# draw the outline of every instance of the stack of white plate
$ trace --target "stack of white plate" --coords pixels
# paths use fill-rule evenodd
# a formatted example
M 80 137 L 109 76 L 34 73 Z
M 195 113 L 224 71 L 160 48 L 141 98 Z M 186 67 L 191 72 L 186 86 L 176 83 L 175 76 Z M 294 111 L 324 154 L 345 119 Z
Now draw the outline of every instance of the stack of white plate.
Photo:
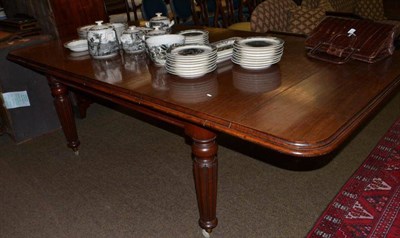
M 206 74 L 215 70 L 217 66 L 216 64 L 217 56 L 217 49 L 215 46 L 202 44 L 192 44 L 186 45 L 178 45 L 172 46 L 168 49 L 166 59 L 166 69 L 168 73 L 180 76 L 186 78 L 191 78 L 200 77 Z
M 244 68 L 249 69 L 262 69 L 267 68 L 274 64 L 279 62 L 283 53 L 284 46 L 284 41 L 276 37 L 251 37 L 235 41 L 234 46 L 233 44 L 232 62 L 239 65 Z
M 208 31 L 196 29 L 191 29 L 189 30 L 185 30 L 177 33 L 185 36 L 185 44 L 208 44 L 209 42 L 209 35 Z
M 227 39 L 214 42 L 211 44 L 217 47 L 217 63 L 223 62 L 231 59 L 232 54 L 233 50 L 234 41 L 242 39 L 241 37 L 232 37 Z

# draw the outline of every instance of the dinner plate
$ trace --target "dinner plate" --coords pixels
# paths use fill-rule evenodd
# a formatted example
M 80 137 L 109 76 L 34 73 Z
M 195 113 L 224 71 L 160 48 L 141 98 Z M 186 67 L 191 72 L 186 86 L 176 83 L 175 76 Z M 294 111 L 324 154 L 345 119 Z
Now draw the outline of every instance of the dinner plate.
M 86 39 L 77 39 L 69 41 L 64 44 L 64 47 L 70 49 L 72 51 L 76 52 L 80 52 L 87 51 L 88 49 L 88 43 Z
M 245 49 L 247 48 L 235 47 L 234 45 L 233 51 L 241 52 L 245 52 L 251 54 L 258 54 L 273 53 L 277 51 L 283 50 L 284 47 L 283 46 L 281 47 L 273 48 L 265 50 Z
M 234 45 L 235 44 L 239 46 L 243 47 L 247 49 L 261 50 L 278 47 L 284 44 L 284 42 L 282 39 L 275 37 L 249 37 L 247 38 L 235 41 Z
M 188 65 L 193 65 L 206 64 L 210 62 L 212 62 L 217 59 L 217 55 L 213 55 L 205 58 L 193 59 L 180 59 L 167 57 L 167 62 L 171 64 Z
M 206 68 L 214 65 L 216 61 L 214 60 L 210 62 L 206 62 L 199 64 L 194 65 L 190 64 L 178 64 L 171 62 L 168 61 L 166 65 L 166 66 L 174 68 L 191 69 L 197 69 Z
M 209 33 L 208 31 L 197 29 L 191 29 L 187 30 L 184 30 L 177 33 L 178 34 L 184 35 L 185 37 L 189 37 L 189 38 L 201 36 L 206 35 L 210 34 Z
M 209 55 L 194 57 L 176 57 L 169 55 L 167 55 L 167 59 L 171 60 L 170 61 L 186 63 L 193 63 L 201 61 L 210 61 L 210 59 L 218 57 L 216 56 L 218 55 L 214 53 Z
M 167 52 L 168 57 L 171 57 L 185 59 L 195 59 L 201 57 L 206 57 L 213 54 L 216 54 L 216 47 L 214 46 L 203 44 L 187 44 L 189 45 L 184 44 L 186 45 L 182 45 L 174 46 L 170 47 Z
M 190 30 L 186 30 L 178 32 L 177 34 L 184 35 L 185 37 L 185 44 L 197 44 L 195 43 L 203 44 L 207 44 L 208 42 L 208 31 L 197 29 L 188 29 Z
M 212 72 L 213 71 L 217 68 L 216 64 L 214 67 L 206 71 L 202 71 L 198 72 L 197 71 L 193 72 L 180 72 L 168 71 L 168 68 L 167 71 L 168 73 L 182 77 L 187 78 L 195 78 L 203 76 L 208 73 Z
M 231 56 L 229 55 L 224 57 L 219 57 L 217 60 L 217 64 L 230 60 L 231 60 Z
M 253 58 L 243 57 L 239 57 L 233 56 L 232 58 L 238 61 L 246 62 L 251 63 L 264 62 L 269 61 L 273 61 L 278 60 L 278 62 L 281 58 L 281 56 L 279 55 L 277 56 L 265 58 Z
M 254 61 L 250 62 L 246 61 L 238 60 L 234 58 L 232 58 L 231 61 L 237 64 L 244 65 L 244 64 L 249 65 L 254 65 L 254 66 L 270 64 L 274 64 L 280 61 L 280 59 L 269 60 L 261 61 Z
M 210 65 L 210 66 L 202 68 L 192 69 L 177 68 L 166 66 L 167 73 L 168 72 L 185 73 L 189 73 L 194 72 L 198 73 L 200 72 L 207 71 L 211 69 L 215 68 L 216 65 Z
M 252 59 L 257 60 L 272 59 L 270 58 L 281 57 L 283 55 L 283 51 L 281 51 L 274 54 L 257 55 L 249 54 L 244 54 L 240 52 L 233 52 L 232 57 L 241 58 Z

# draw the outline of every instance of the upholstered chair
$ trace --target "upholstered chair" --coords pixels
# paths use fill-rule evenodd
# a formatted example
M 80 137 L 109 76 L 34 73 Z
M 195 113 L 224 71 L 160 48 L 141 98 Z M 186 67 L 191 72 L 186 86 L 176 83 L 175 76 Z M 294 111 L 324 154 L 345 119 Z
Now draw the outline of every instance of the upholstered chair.
M 292 0 L 266 0 L 257 6 L 252 13 L 250 22 L 251 30 L 257 32 L 277 31 L 282 32 L 287 32 L 288 22 L 289 21 L 288 12 L 291 8 L 294 8 L 298 5 Z
M 256 7 L 251 16 L 251 31 L 262 32 L 273 31 L 308 35 L 321 21 L 325 16 L 325 9 L 318 7 L 320 2 L 308 1 L 303 5 L 299 6 L 292 0 L 266 0 Z

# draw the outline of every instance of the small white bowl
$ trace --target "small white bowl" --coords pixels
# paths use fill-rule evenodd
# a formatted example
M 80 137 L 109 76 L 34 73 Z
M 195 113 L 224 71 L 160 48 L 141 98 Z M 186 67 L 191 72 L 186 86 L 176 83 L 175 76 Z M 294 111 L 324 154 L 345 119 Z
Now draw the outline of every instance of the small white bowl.
M 163 34 L 165 35 L 160 35 L 152 36 L 147 39 L 146 40 L 146 44 L 149 46 L 168 45 L 169 46 L 173 44 L 183 44 L 185 40 L 185 36 L 177 34 Z
M 73 40 L 65 43 L 64 46 L 72 51 L 77 52 L 87 51 L 88 49 L 88 43 L 86 39 L 76 39 L 78 40 Z

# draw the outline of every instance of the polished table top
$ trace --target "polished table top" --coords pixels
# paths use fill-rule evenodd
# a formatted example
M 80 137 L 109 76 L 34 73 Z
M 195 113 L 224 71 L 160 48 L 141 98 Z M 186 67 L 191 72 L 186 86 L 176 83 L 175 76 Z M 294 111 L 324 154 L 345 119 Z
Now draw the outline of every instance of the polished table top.
M 162 68 L 156 67 L 147 59 L 135 59 L 135 56 L 122 55 L 108 60 L 93 60 L 88 57 L 76 57 L 64 47 L 61 40 L 13 52 L 9 55 L 9 59 L 28 66 L 45 73 L 51 71 L 54 75 L 64 78 L 71 84 L 78 84 L 84 87 L 92 87 L 100 91 L 109 92 L 122 98 L 200 125 L 230 134 L 284 153 L 301 156 L 316 156 L 325 154 L 333 150 L 349 136 L 370 114 L 400 84 L 400 54 L 397 50 L 393 56 L 375 64 L 370 64 L 354 61 L 341 65 L 330 64 L 307 58 L 304 46 L 304 38 L 281 35 L 285 42 L 284 54 L 281 61 L 268 70 L 258 71 L 245 70 L 230 62 L 221 63 L 216 71 L 198 79 L 183 79 L 169 74 Z M 236 36 L 247 36 L 255 33 L 210 28 L 210 42 Z M 184 90 L 195 93 L 196 87 L 200 94 L 208 94 L 207 98 L 200 96 L 196 98 L 185 97 Z M 265 75 L 264 89 L 256 84 L 256 79 L 261 78 Z
M 55 105 L 68 145 L 77 153 L 80 144 L 68 93 L 71 89 L 84 94 L 99 97 L 182 128 L 187 136 L 192 140 L 193 172 L 200 216 L 198 225 L 207 232 L 211 232 L 218 224 L 216 213 L 218 170 L 216 132 L 223 132 L 286 154 L 302 157 L 320 156 L 333 151 L 369 118 L 373 116 L 398 89 L 400 84 L 400 54 L 397 50 L 393 56 L 374 64 L 352 61 L 342 65 L 336 65 L 307 58 L 304 46 L 304 38 L 289 36 L 279 36 L 285 40 L 285 50 L 281 61 L 267 69 L 258 71 L 245 70 L 229 61 L 219 64 L 217 70 L 200 78 L 194 79 L 185 79 L 168 74 L 163 67 L 155 67 L 146 55 L 136 56 L 122 54 L 111 59 L 103 60 L 92 60 L 89 55 L 76 55 L 63 47 L 63 41 L 55 41 L 13 51 L 8 55 L 8 59 L 45 74 L 49 82 Z M 235 36 L 247 37 L 255 33 L 208 28 L 211 42 Z

